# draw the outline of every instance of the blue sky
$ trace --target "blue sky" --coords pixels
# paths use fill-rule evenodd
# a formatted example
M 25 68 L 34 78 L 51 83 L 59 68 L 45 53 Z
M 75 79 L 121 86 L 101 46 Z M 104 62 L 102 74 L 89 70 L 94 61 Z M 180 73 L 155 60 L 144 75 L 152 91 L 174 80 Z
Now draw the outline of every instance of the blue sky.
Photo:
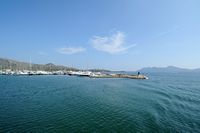
M 57 64 L 81 68 L 85 69 L 90 68 L 102 68 L 116 70 L 136 70 L 143 67 L 150 67 L 152 66 L 163 67 L 171 65 L 188 68 L 195 68 L 200 67 L 200 1 L 198 0 L 110 0 L 0 0 L 0 57 L 15 59 L 23 61 L 29 61 L 30 57 L 34 63 L 47 63 L 51 62 Z

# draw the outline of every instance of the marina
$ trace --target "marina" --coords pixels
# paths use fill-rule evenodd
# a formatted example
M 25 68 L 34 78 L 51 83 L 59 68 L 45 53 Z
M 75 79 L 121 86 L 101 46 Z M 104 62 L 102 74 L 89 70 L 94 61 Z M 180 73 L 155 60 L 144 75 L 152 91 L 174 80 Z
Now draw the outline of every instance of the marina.
M 144 75 L 138 74 L 133 75 L 129 74 L 113 73 L 94 72 L 90 71 L 60 71 L 38 71 L 22 70 L 18 70 L 14 71 L 10 69 L 5 69 L 7 70 L 2 70 L 0 71 L 0 75 L 17 75 L 15 76 L 20 75 L 18 76 L 23 75 L 27 75 L 31 76 L 36 75 L 62 75 L 77 76 L 81 77 L 98 78 L 121 78 L 138 79 L 148 79 L 148 77 Z

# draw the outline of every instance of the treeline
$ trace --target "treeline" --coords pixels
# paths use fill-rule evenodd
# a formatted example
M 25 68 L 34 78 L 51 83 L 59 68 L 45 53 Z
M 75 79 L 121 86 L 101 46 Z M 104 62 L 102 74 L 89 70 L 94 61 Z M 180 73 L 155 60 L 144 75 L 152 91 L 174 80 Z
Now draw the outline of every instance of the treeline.
M 63 70 L 61 71 L 67 70 L 65 71 L 74 70 L 72 71 L 78 70 L 78 69 L 70 67 L 55 65 L 51 63 L 43 65 L 41 64 L 32 64 L 24 62 L 21 62 L 13 60 L 0 58 L 0 70 L 10 69 L 13 70 L 31 70 L 35 71 L 37 70 L 50 71 L 54 71 Z

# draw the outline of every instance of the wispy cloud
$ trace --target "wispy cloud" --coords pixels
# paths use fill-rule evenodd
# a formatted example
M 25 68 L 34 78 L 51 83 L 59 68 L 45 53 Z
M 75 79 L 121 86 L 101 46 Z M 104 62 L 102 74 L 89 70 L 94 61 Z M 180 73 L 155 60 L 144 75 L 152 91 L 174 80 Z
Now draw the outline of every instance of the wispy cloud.
M 47 56 L 48 54 L 46 52 L 40 51 L 39 50 L 38 55 L 43 56 Z
M 82 52 L 86 50 L 85 48 L 79 47 L 64 47 L 59 49 L 58 48 L 58 52 L 61 54 L 74 54 Z
M 161 32 L 153 36 L 155 37 L 152 38 L 156 38 L 155 39 L 163 37 L 168 36 L 174 33 L 175 32 L 177 32 L 179 30 L 180 26 L 175 26 L 171 28 L 166 30 L 166 31 Z
M 125 37 L 124 33 L 123 33 L 119 31 L 117 32 L 111 36 L 106 37 L 94 36 L 90 41 L 93 47 L 94 48 L 100 51 L 106 52 L 112 54 L 114 54 L 127 51 L 129 49 L 135 46 L 137 44 L 130 45 L 126 45 L 125 42 Z

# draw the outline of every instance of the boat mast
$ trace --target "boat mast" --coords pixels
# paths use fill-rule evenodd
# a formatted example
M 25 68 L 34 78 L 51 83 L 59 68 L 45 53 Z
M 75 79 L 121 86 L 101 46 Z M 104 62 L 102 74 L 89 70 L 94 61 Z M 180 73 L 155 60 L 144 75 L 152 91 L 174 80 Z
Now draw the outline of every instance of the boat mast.
M 30 72 L 32 68 L 31 62 L 31 58 L 30 56 L 29 68 Z

